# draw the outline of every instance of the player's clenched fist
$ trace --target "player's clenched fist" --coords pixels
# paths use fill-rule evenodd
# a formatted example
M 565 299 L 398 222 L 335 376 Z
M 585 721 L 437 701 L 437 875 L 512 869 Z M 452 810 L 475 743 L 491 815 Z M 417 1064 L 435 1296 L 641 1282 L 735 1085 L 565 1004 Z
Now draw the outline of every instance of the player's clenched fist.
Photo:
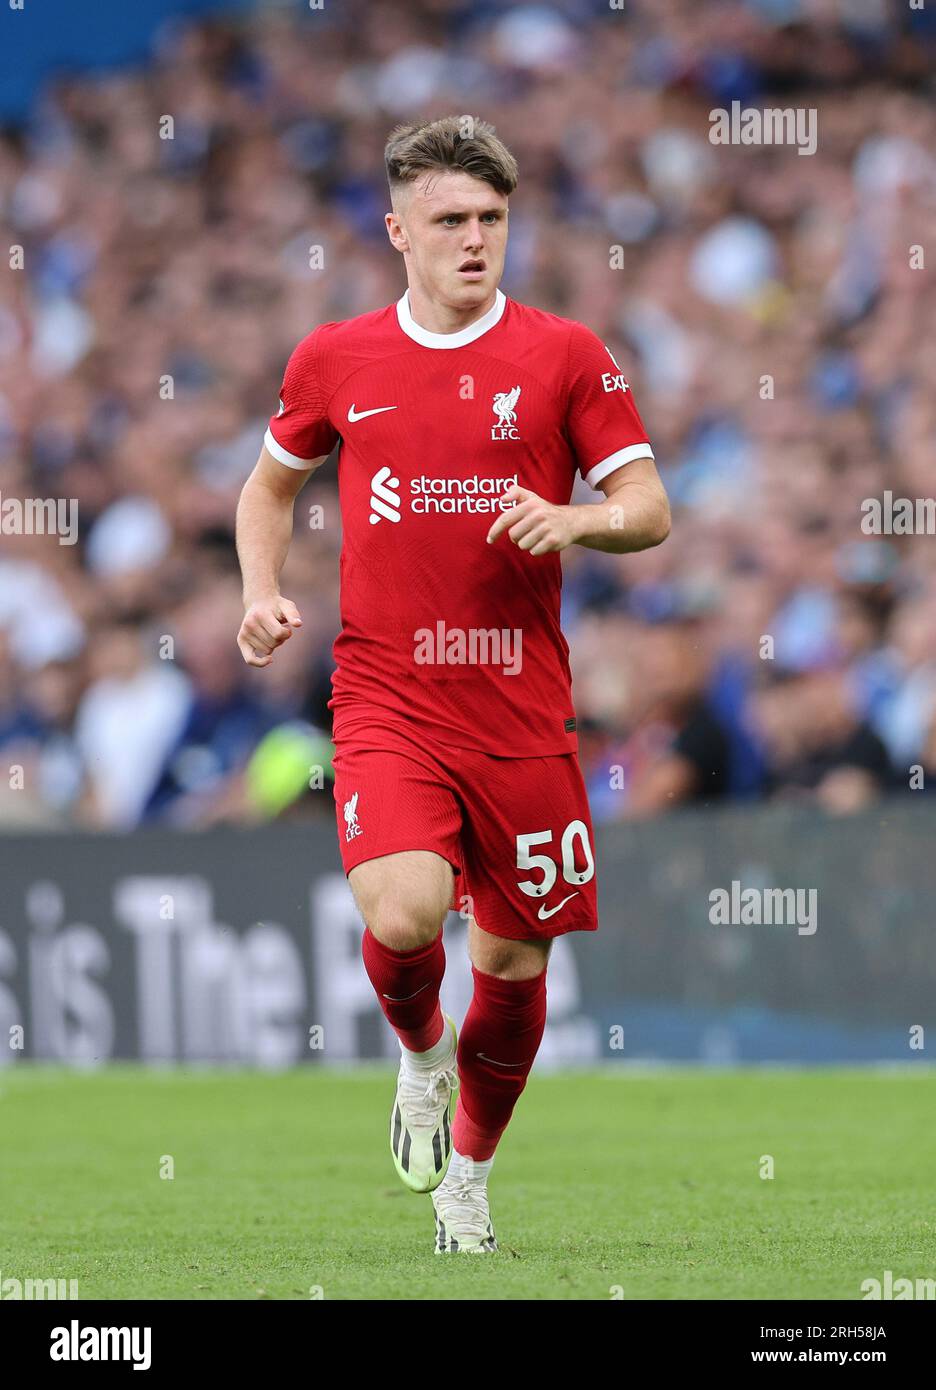
M 237 643 L 246 664 L 256 667 L 264 667 L 270 664 L 273 652 L 292 635 L 293 630 L 301 626 L 302 620 L 295 603 L 276 594 L 268 598 L 253 602 L 247 609 L 237 637 Z
M 506 529 L 511 540 L 519 549 L 527 551 L 536 556 L 565 549 L 576 540 L 574 507 L 551 504 L 528 489 L 513 484 L 504 494 L 504 501 L 515 501 L 515 506 L 502 512 L 488 532 L 487 541 L 492 544 Z

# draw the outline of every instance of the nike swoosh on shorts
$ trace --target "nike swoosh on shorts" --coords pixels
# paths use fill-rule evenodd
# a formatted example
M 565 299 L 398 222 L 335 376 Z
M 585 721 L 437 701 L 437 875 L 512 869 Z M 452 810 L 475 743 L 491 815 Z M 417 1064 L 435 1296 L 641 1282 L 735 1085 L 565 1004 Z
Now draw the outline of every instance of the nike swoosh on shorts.
M 540 907 L 537 915 L 540 920 L 546 920 L 557 913 L 571 898 L 578 895 L 578 890 L 575 893 L 571 894 L 556 906 L 547 910 L 544 903 Z

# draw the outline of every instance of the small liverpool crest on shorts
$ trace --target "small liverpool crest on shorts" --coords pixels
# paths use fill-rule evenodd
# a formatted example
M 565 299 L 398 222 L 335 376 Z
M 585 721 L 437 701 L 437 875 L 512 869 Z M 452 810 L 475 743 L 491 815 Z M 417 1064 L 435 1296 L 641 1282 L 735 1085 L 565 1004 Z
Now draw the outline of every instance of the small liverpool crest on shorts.
M 357 806 L 359 793 L 355 792 L 351 798 L 344 803 L 343 811 L 346 827 L 346 841 L 348 842 L 362 833 L 357 816 Z

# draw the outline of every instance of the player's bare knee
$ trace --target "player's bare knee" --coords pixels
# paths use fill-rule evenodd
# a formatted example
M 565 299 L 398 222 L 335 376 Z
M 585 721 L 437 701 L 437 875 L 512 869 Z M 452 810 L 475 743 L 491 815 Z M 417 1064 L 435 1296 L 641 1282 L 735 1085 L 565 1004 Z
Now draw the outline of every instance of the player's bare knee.
M 370 912 L 364 914 L 365 923 L 373 935 L 384 945 L 393 950 L 402 951 L 415 950 L 432 942 L 441 930 L 445 913 L 429 903 L 377 903 Z
M 496 961 L 486 967 L 475 964 L 477 969 L 483 973 L 499 979 L 510 981 L 521 981 L 535 978 L 546 971 L 546 961 L 542 959 L 538 961 L 518 961 L 514 959 L 505 959 Z
M 476 924 L 472 924 L 469 936 L 470 957 L 475 968 L 485 974 L 504 980 L 521 980 L 532 979 L 543 973 L 547 966 L 551 941 L 517 941 L 496 937 L 479 929 Z

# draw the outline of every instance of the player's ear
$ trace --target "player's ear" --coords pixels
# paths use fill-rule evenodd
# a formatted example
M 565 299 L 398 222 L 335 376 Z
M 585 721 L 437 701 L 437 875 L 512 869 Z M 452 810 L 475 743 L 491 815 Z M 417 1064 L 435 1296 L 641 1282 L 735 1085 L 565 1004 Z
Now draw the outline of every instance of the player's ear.
M 393 210 L 385 215 L 385 224 L 391 244 L 400 252 L 409 250 L 408 242 L 397 212 Z

